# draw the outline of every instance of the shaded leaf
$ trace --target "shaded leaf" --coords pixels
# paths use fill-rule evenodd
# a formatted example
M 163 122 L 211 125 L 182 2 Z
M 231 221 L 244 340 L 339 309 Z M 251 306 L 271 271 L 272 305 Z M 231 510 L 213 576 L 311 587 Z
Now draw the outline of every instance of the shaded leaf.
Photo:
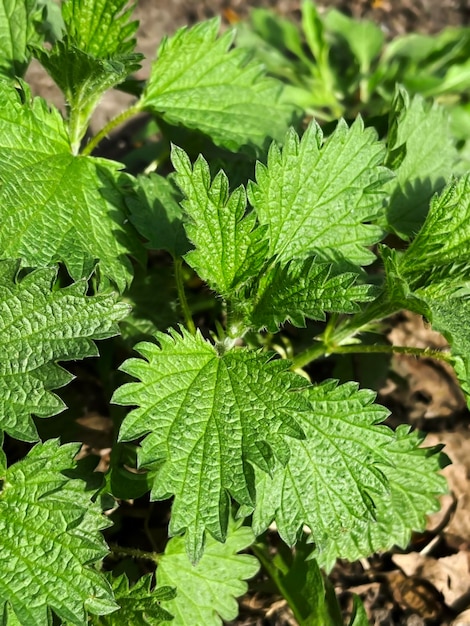
M 92 618 L 92 624 L 99 626 L 122 626 L 126 623 L 130 626 L 157 626 L 170 621 L 174 624 L 172 615 L 161 606 L 162 601 L 171 601 L 175 596 L 174 588 L 160 586 L 154 589 L 151 588 L 153 575 L 149 574 L 142 576 L 131 588 L 126 574 L 114 578 L 108 576 L 112 586 L 116 602 L 119 606 L 119 610 L 108 615 Z
M 431 198 L 434 194 L 442 189 L 453 171 L 458 155 L 450 131 L 450 117 L 447 110 L 435 104 L 430 106 L 419 95 L 411 99 L 404 89 L 399 89 L 395 95 L 388 141 L 388 163 L 397 175 L 387 186 L 391 197 L 387 211 L 387 222 L 397 234 L 406 239 L 416 234 L 425 220 Z
M 147 247 L 156 250 L 166 250 L 174 257 L 179 257 L 186 253 L 191 247 L 187 239 L 183 225 L 183 212 L 180 206 L 181 195 L 175 184 L 172 175 L 165 178 L 155 173 L 145 176 L 139 176 L 136 180 L 136 194 L 129 197 L 126 202 L 130 212 L 130 219 L 138 231 L 148 242 Z

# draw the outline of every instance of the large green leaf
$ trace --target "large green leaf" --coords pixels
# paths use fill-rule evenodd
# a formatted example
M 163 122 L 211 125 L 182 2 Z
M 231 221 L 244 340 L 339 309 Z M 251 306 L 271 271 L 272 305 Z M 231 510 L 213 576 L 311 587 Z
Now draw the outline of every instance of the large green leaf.
M 381 239 L 382 229 L 369 223 L 378 217 L 382 210 L 382 196 L 381 185 L 391 176 L 381 165 L 385 155 L 385 146 L 377 140 L 375 130 L 365 127 L 359 117 L 349 129 L 343 120 L 324 144 L 322 130 L 312 121 L 301 140 L 293 129 L 288 133 L 282 151 L 274 142 L 270 148 L 267 165 L 257 164 L 256 181 L 249 189 L 249 197 L 261 224 L 267 225 L 270 242 L 270 252 L 286 262 L 295 257 L 306 258 L 315 254 L 321 259 L 343 264 L 363 265 L 371 263 L 376 256 L 367 248 Z
M 232 294 L 237 287 L 258 274 L 265 261 L 267 254 L 268 243 L 264 236 L 265 229 L 256 228 L 255 223 L 256 217 L 253 213 L 246 215 L 246 194 L 242 186 L 229 195 L 229 181 L 222 170 L 212 182 L 208 164 L 201 155 L 193 167 L 184 151 L 174 147 L 172 157 L 177 174 L 176 181 L 186 197 L 182 204 L 189 218 L 184 228 L 195 249 L 186 255 L 186 260 L 211 287 L 224 295 Z
M 64 403 L 49 390 L 61 387 L 69 382 L 72 376 L 56 364 L 57 361 L 68 361 L 96 355 L 98 351 L 91 339 L 102 339 L 119 333 L 116 322 L 126 315 L 128 308 L 126 304 L 115 304 L 115 294 L 106 293 L 86 297 L 87 283 L 82 281 L 60 290 L 54 285 L 57 270 L 51 269 L 36 270 L 20 280 L 16 279 L 17 263 L 3 260 L 0 264 L 0 429 L 19 439 L 31 441 L 37 440 L 37 433 L 30 414 L 47 417 L 63 411 Z
M 311 536 L 316 548 L 314 554 L 322 567 L 331 568 L 338 557 L 353 561 L 374 552 L 388 549 L 395 544 L 405 548 L 413 530 L 423 530 L 427 513 L 439 510 L 437 495 L 445 491 L 445 479 L 437 474 L 441 460 L 434 449 L 418 448 L 421 440 L 418 434 L 410 434 L 408 427 L 402 426 L 395 432 L 379 424 L 387 415 L 387 410 L 373 403 L 375 394 L 367 390 L 358 391 L 355 382 L 337 386 L 333 380 L 307 390 L 311 411 L 298 416 L 307 438 L 291 442 L 291 457 L 286 467 L 278 466 L 270 476 L 257 471 L 257 503 L 254 513 L 253 531 L 258 535 L 275 519 L 281 537 L 290 545 L 295 544 L 300 529 L 306 524 L 311 530 Z
M 264 147 L 268 137 L 281 140 L 292 117 L 293 109 L 279 103 L 281 85 L 272 79 L 266 78 L 259 64 L 247 60 L 247 52 L 241 49 L 229 50 L 235 35 L 230 31 L 218 38 L 219 21 L 214 19 L 199 24 L 190 29 L 183 28 L 170 38 L 164 39 L 158 51 L 146 89 L 139 104 L 141 108 L 155 112 L 171 124 L 178 124 L 197 129 L 210 136 L 214 142 L 234 151 L 247 146 L 258 150 Z
M 0 258 L 22 258 L 27 266 L 40 266 L 63 261 L 74 280 L 89 275 L 99 259 L 101 271 L 122 290 L 130 281 L 132 269 L 126 254 L 140 255 L 141 248 L 133 229 L 129 228 L 123 197 L 128 181 L 119 171 L 120 166 L 108 160 L 73 156 L 64 123 L 57 109 L 49 110 L 45 102 L 38 98 L 32 100 L 27 88 L 20 94 L 4 83 L 0 83 L 0 212 L 2 224 L 0 230 Z
M 450 119 L 448 111 L 436 104 L 430 106 L 420 96 L 416 96 L 411 100 L 405 90 L 401 89 L 397 91 L 393 105 L 392 120 L 388 141 L 388 161 L 397 176 L 386 185 L 391 195 L 387 213 L 387 224 L 403 238 L 409 238 L 416 234 L 425 219 L 431 197 L 443 188 L 454 169 L 458 156 L 450 131 Z
M 25 458 L 11 466 L 5 473 L 0 494 L 0 603 L 9 602 L 22 626 L 52 626 L 51 610 L 68 623 L 83 626 L 87 623 L 86 613 L 105 614 L 117 609 L 110 585 L 93 565 L 106 555 L 107 549 L 100 531 L 110 525 L 102 514 L 99 505 L 90 498 L 95 494 L 86 491 L 82 481 L 65 477 L 74 466 L 73 456 L 79 451 L 77 444 L 69 444 L 61 447 L 52 440 L 33 448 Z
M 123 421 L 119 436 L 120 440 L 130 440 L 145 436 L 139 456 L 141 465 L 156 468 L 151 499 L 164 499 L 175 495 L 170 525 L 170 534 L 177 534 L 187 529 L 186 544 L 191 560 L 201 558 L 206 529 L 220 542 L 225 539 L 230 505 L 229 493 L 240 503 L 253 504 L 253 464 L 268 472 L 274 465 L 275 457 L 285 464 L 289 453 L 285 435 L 301 437 L 303 432 L 297 426 L 298 413 L 306 410 L 306 399 L 297 390 L 307 383 L 304 379 L 287 371 L 289 363 L 279 360 L 272 360 L 265 354 L 244 349 L 225 350 L 223 345 L 213 346 L 199 335 L 193 336 L 171 330 L 170 334 L 155 334 L 160 346 L 150 343 L 140 343 L 135 348 L 145 359 L 129 359 L 121 368 L 140 381 L 123 385 L 114 394 L 113 401 L 119 404 L 137 406 Z
M 237 528 L 232 524 L 225 543 L 222 544 L 209 537 L 204 554 L 197 565 L 192 565 L 186 553 L 183 537 L 172 538 L 168 543 L 164 554 L 159 561 L 157 573 L 159 584 L 175 586 L 178 592 L 174 600 L 161 602 L 163 606 L 175 616 L 171 626 L 222 626 L 221 618 L 226 621 L 234 620 L 238 614 L 238 606 L 235 598 L 244 594 L 248 588 L 244 580 L 256 575 L 260 565 L 253 556 L 237 553 L 246 548 L 255 540 L 251 529 L 245 527 Z

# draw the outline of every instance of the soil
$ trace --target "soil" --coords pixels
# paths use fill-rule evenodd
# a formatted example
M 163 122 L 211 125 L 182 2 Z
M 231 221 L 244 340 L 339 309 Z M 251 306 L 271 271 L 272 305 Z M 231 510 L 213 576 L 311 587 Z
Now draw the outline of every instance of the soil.
M 454 463 L 445 470 L 451 493 L 443 499 L 441 512 L 430 519 L 426 532 L 415 536 L 407 552 L 373 556 L 358 563 L 339 563 L 332 573 L 332 579 L 347 615 L 351 605 L 351 592 L 358 593 L 364 601 L 371 624 L 375 626 L 415 626 L 470 626 L 470 429 L 466 405 L 452 372 L 431 360 L 417 360 L 401 356 L 393 359 L 390 372 L 379 391 L 379 400 L 392 410 L 391 425 L 407 422 L 428 432 L 427 444 L 446 443 L 446 453 Z M 220 14 L 226 27 L 228 17 L 245 17 L 252 6 L 265 6 L 298 20 L 300 0 L 140 0 L 134 16 L 141 22 L 138 34 L 138 50 L 144 53 L 146 60 L 138 76 L 148 77 L 150 62 L 163 35 L 173 33 L 178 27 Z M 323 0 L 321 7 L 334 6 L 353 16 L 373 19 L 391 36 L 408 32 L 434 33 L 449 25 L 470 25 L 470 0 Z M 252 587 L 252 591 L 242 598 L 240 616 L 233 626 L 286 626 L 297 624 L 284 601 L 271 590 L 267 593 L 259 591 L 267 582 L 260 577 Z M 393 320 L 389 340 L 398 345 L 444 347 L 445 340 L 425 327 L 421 318 L 403 313 Z M 95 133 L 108 120 L 127 106 L 130 97 L 113 90 L 104 100 L 91 125 Z M 61 97 L 49 78 L 38 65 L 33 63 L 26 76 L 34 91 L 63 107 Z M 98 449 L 106 462 L 109 423 L 101 424 L 99 416 L 90 415 L 82 420 L 91 433 L 90 446 Z M 125 128 L 115 137 L 116 147 Z

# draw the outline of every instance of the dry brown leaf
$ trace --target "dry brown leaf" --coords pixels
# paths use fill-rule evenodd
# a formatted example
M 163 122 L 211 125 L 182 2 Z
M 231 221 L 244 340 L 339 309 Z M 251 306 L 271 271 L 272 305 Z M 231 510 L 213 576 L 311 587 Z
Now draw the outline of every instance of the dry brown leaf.
M 448 455 L 452 463 L 442 471 L 448 482 L 449 489 L 453 494 L 457 502 L 456 509 L 444 531 L 444 535 L 449 546 L 457 550 L 470 548 L 470 431 L 466 428 L 461 428 L 452 432 L 433 433 L 427 436 L 424 446 L 435 445 L 439 443 L 445 444 L 444 452 Z M 437 525 L 439 518 L 443 514 L 442 512 L 429 518 L 428 528 L 432 528 Z M 448 505 L 449 497 L 447 496 L 443 502 L 443 508 Z
M 464 595 L 470 591 L 470 578 L 468 552 L 462 551 L 450 556 L 437 559 L 414 552 L 407 554 L 396 554 L 392 558 L 395 564 L 399 566 L 404 573 L 409 577 L 417 576 L 430 582 L 444 597 L 446 604 L 451 607 Z

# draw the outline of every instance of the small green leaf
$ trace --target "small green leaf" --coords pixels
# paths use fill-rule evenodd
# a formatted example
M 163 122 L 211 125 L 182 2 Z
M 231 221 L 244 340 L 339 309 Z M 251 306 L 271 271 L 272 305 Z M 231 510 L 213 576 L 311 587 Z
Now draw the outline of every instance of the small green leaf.
M 350 626 L 371 626 L 364 606 L 358 595 L 354 595 L 353 600 L 353 611 L 349 625 Z
M 246 215 L 246 196 L 243 187 L 239 187 L 230 196 L 228 179 L 222 170 L 211 182 L 209 166 L 201 155 L 192 168 L 189 158 L 180 148 L 174 147 L 171 155 L 177 174 L 176 181 L 186 198 L 181 204 L 189 218 L 184 228 L 195 249 L 186 255 L 186 260 L 213 289 L 226 296 L 231 294 L 242 284 L 257 274 L 265 261 L 268 244 L 264 237 L 265 229 L 256 228 L 254 212 Z
M 22 77 L 30 60 L 30 54 L 28 50 L 28 45 L 39 42 L 42 38 L 38 31 L 41 18 L 40 6 L 37 0 L 0 0 L 0 75 L 9 78 Z
M 138 25 L 138 21 L 129 21 L 135 6 L 129 7 L 128 0 L 67 0 L 62 6 L 62 12 L 67 31 L 77 46 L 82 50 L 98 58 L 110 58 L 116 55 L 132 53 L 136 44 L 135 36 Z
M 314 554 L 321 566 L 330 569 L 338 557 L 353 561 L 374 552 L 387 550 L 395 544 L 405 548 L 413 530 L 423 530 L 427 513 L 439 510 L 437 496 L 446 490 L 445 479 L 437 474 L 442 462 L 435 449 L 420 448 L 421 438 L 403 425 L 395 431 L 379 424 L 387 415 L 387 410 L 373 403 L 376 394 L 367 390 L 358 391 L 354 383 L 337 386 L 334 380 L 306 390 L 310 399 L 311 413 L 298 414 L 307 438 L 301 441 L 292 440 L 290 459 L 286 467 L 279 466 L 270 476 L 257 471 L 257 503 L 254 511 L 253 526 L 255 534 L 261 534 L 275 518 L 281 536 L 290 546 L 296 543 L 299 529 L 305 524 L 311 529 L 315 550 Z
M 9 602 L 22 626 L 52 626 L 50 609 L 61 619 L 77 626 L 84 626 L 87 622 L 86 612 L 102 615 L 117 610 L 110 585 L 93 565 L 106 555 L 107 549 L 100 531 L 109 526 L 109 522 L 102 514 L 99 505 L 91 500 L 92 493 L 87 492 L 82 481 L 68 478 L 63 474 L 74 467 L 73 457 L 79 451 L 76 443 L 60 447 L 56 441 L 52 440 L 34 447 L 24 459 L 11 466 L 7 471 L 0 496 L 0 565 L 2 573 L 0 580 L 0 600 L 2 604 Z
M 430 311 L 430 317 L 432 324 L 432 328 L 442 334 L 448 339 L 454 359 L 454 367 L 463 389 L 468 396 L 470 396 L 470 302 L 467 289 L 466 297 L 459 297 L 457 294 L 448 298 L 430 298 L 425 301 Z
M 369 71 L 372 64 L 381 51 L 385 40 L 384 34 L 379 26 L 368 20 L 359 20 L 350 18 L 344 14 L 334 9 L 327 12 L 325 19 L 325 26 L 327 30 L 338 35 L 346 41 L 353 54 L 356 58 L 361 72 L 365 74 Z
M 78 279 L 89 276 L 99 259 L 100 270 L 122 290 L 131 279 L 132 267 L 125 254 L 141 257 L 141 247 L 136 234 L 129 226 L 123 197 L 129 185 L 129 178 L 119 172 L 121 166 L 109 160 L 72 155 L 66 127 L 58 111 L 47 107 L 41 98 L 32 98 L 26 86 L 20 96 L 10 85 L 0 82 L 0 205 L 2 224 L 0 231 L 0 258 L 22 258 L 27 266 L 44 266 L 63 261 L 72 277 Z
M 190 29 L 182 28 L 173 36 L 162 41 L 147 86 L 139 106 L 160 115 L 170 124 L 181 124 L 190 128 L 195 128 L 210 136 L 214 142 L 236 152 L 243 147 L 258 151 L 264 147 L 267 137 L 281 139 L 293 115 L 292 108 L 279 103 L 281 85 L 272 79 L 266 78 L 259 64 L 248 60 L 248 53 L 241 49 L 229 50 L 235 33 L 227 32 L 218 39 L 219 19 L 214 19 L 196 25 Z
M 171 621 L 174 625 L 172 614 L 163 608 L 160 603 L 172 601 L 176 594 L 174 588 L 160 586 L 154 589 L 151 588 L 153 575 L 149 574 L 142 576 L 131 588 L 126 574 L 114 578 L 108 576 L 112 586 L 116 602 L 119 606 L 119 610 L 108 615 L 92 618 L 92 624 L 99 626 L 158 626 Z
M 469 277 L 470 266 L 468 262 L 470 251 L 470 173 L 460 179 L 449 184 L 440 195 L 433 198 L 426 221 L 406 251 L 399 256 L 399 269 L 403 278 L 407 281 L 412 291 L 424 294 L 430 290 L 435 294 L 440 283 L 463 284 Z
M 312 121 L 301 140 L 293 130 L 288 132 L 283 150 L 273 143 L 270 149 L 267 166 L 257 163 L 256 182 L 249 187 L 249 197 L 261 224 L 267 226 L 271 253 L 283 261 L 316 255 L 321 259 L 349 265 L 369 265 L 375 257 L 368 247 L 381 239 L 382 230 L 371 223 L 382 211 L 382 184 L 391 177 L 382 165 L 385 147 L 377 139 L 375 130 L 366 128 L 359 117 L 349 129 L 343 120 L 324 144 L 322 130 Z
M 450 119 L 448 111 L 436 104 L 428 105 L 419 95 L 411 99 L 404 89 L 398 89 L 393 104 L 388 142 L 388 164 L 396 173 L 396 177 L 388 183 L 387 188 L 391 196 L 387 212 L 388 225 L 403 238 L 407 239 L 415 235 L 425 220 L 430 200 L 434 193 L 441 191 L 453 171 L 458 155 L 450 130 Z
M 140 343 L 135 348 L 145 359 L 129 359 L 121 369 L 140 381 L 122 386 L 114 394 L 113 401 L 118 404 L 139 406 L 127 415 L 122 424 L 118 439 L 126 441 L 145 436 L 139 456 L 141 465 L 155 469 L 152 499 L 159 500 L 175 495 L 170 525 L 170 535 L 178 534 L 187 529 L 186 546 L 191 559 L 197 561 L 202 555 L 205 530 L 209 531 L 219 541 L 225 540 L 230 502 L 228 494 L 241 503 L 253 505 L 252 464 L 267 472 L 273 467 L 275 456 L 285 463 L 289 453 L 285 436 L 301 438 L 302 432 L 297 425 L 298 414 L 306 409 L 306 399 L 297 391 L 307 383 L 303 378 L 287 371 L 289 363 L 279 360 L 269 360 L 269 355 L 243 349 L 235 349 L 225 352 L 220 344 L 217 349 L 199 335 L 193 336 L 171 330 L 169 334 L 155 334 L 160 344 Z
M 248 311 L 245 318 L 247 325 L 256 330 L 266 329 L 271 332 L 277 332 L 280 325 L 286 321 L 300 327 L 305 326 L 305 318 L 325 320 L 325 312 L 356 313 L 359 309 L 358 303 L 374 300 L 375 292 L 371 285 L 362 285 L 356 284 L 358 276 L 352 273 L 332 274 L 330 265 L 317 263 L 312 258 L 303 262 L 293 261 L 283 266 L 279 264 L 262 279 L 251 301 L 242 304 Z
M 259 569 L 259 564 L 253 556 L 245 554 L 236 554 L 253 543 L 254 537 L 251 529 L 244 527 L 236 528 L 232 523 L 226 541 L 222 544 L 209 537 L 204 554 L 197 565 L 193 565 L 186 554 L 184 537 L 177 537 L 170 540 L 159 562 L 157 573 L 159 584 L 177 587 L 177 594 L 175 600 L 162 602 L 163 606 L 175 616 L 171 626 L 220 626 L 221 620 L 228 621 L 235 619 L 239 613 L 236 598 L 243 595 L 248 588 L 244 580 L 253 577 Z
M 303 532 L 294 550 L 291 550 L 282 544 L 277 548 L 276 554 L 271 555 L 264 544 L 255 544 L 254 551 L 267 571 L 291 609 L 299 626 L 337 626 L 342 620 L 341 612 L 334 589 L 330 589 L 327 579 L 323 575 L 315 559 L 311 558 L 313 547 L 306 543 L 307 536 Z
M 57 365 L 57 361 L 68 361 L 96 355 L 98 350 L 91 339 L 103 339 L 118 334 L 117 321 L 123 318 L 129 308 L 124 304 L 116 304 L 115 294 L 103 293 L 92 297 L 86 296 L 87 282 L 83 281 L 61 289 L 54 287 L 57 271 L 53 269 L 36 270 L 20 280 L 16 279 L 18 263 L 4 260 L 0 265 L 0 343 L 1 347 L 0 368 L 0 429 L 21 440 L 32 441 L 37 440 L 37 431 L 29 415 L 47 417 L 58 413 L 64 409 L 64 403 L 49 390 L 65 386 L 73 376 Z

